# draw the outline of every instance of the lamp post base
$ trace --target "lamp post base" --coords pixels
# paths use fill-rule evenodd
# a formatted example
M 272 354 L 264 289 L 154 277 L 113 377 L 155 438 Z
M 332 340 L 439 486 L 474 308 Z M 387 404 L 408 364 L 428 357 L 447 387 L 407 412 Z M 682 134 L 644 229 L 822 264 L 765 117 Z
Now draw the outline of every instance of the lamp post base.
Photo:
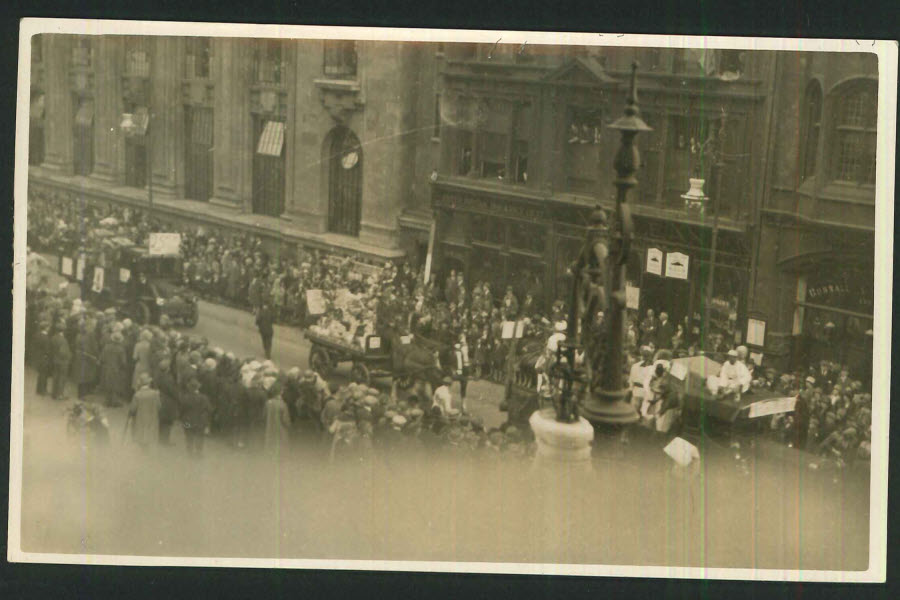
M 563 423 L 556 420 L 554 411 L 551 407 L 534 412 L 529 419 L 529 423 L 534 433 L 537 445 L 537 451 L 535 457 L 535 466 L 566 467 L 572 467 L 587 471 L 591 471 L 591 446 L 594 436 L 594 430 L 590 423 L 582 417 L 572 423 Z
M 626 401 L 628 389 L 614 391 L 602 391 L 588 397 L 584 402 L 580 411 L 583 417 L 595 425 L 629 425 L 639 421 L 639 415 L 632 405 Z

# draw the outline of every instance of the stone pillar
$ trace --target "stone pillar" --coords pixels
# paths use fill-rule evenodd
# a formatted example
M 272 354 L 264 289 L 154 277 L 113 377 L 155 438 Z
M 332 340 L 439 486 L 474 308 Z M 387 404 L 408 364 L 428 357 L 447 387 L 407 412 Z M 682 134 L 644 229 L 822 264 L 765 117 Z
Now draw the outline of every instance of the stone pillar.
M 62 34 L 46 34 L 45 72 L 46 82 L 46 149 L 44 166 L 59 171 L 64 174 L 71 175 L 73 166 L 73 134 L 74 110 L 69 78 L 69 67 L 71 63 L 71 45 L 73 36 Z
M 120 159 L 124 152 L 124 139 L 120 126 L 123 111 L 122 90 L 123 55 L 122 39 L 116 36 L 98 36 L 94 41 L 95 54 L 94 139 L 94 167 L 91 177 L 105 183 L 121 183 L 123 179 L 122 163 Z
M 213 77 L 216 82 L 214 109 L 214 172 L 213 195 L 210 202 L 236 209 L 243 209 L 245 199 L 249 199 L 249 192 L 252 152 L 250 137 L 250 91 L 249 87 L 250 69 L 249 53 L 251 49 L 245 40 L 226 38 L 213 38 Z
M 151 117 L 149 128 L 150 144 L 151 175 L 153 179 L 153 194 L 161 196 L 181 196 L 183 191 L 183 174 L 184 120 L 180 86 L 182 70 L 180 46 L 181 39 L 173 37 L 154 37 L 152 43 L 152 49 L 150 88 L 150 105 L 149 110 Z
M 534 412 L 529 420 L 537 445 L 535 460 L 535 466 L 545 466 L 557 469 L 569 469 L 573 468 L 589 472 L 591 468 L 591 446 L 594 436 L 594 430 L 590 423 L 581 416 L 574 424 L 557 422 L 553 408 L 549 408 Z

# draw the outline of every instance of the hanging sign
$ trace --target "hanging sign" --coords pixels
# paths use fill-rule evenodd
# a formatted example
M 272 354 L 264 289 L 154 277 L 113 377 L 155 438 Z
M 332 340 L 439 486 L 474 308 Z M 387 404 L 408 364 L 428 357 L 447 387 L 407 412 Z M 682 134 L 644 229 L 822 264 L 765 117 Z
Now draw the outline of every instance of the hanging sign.
M 92 291 L 96 293 L 102 292 L 104 285 L 104 271 L 103 267 L 98 266 L 94 268 L 93 274 Z
M 62 275 L 71 277 L 73 274 L 73 262 L 71 258 L 67 257 L 62 257 L 61 267 L 61 271 Z
M 516 324 L 515 321 L 504 321 L 502 324 L 501 339 L 511 339 L 514 337 L 515 329 Z
M 149 233 L 148 251 L 150 255 L 178 255 L 180 252 L 181 234 L 177 233 Z
M 77 259 L 76 266 L 76 272 L 75 276 L 78 281 L 83 281 L 84 277 L 84 273 L 86 262 L 84 255 L 80 255 Z
M 119 281 L 122 283 L 127 283 L 130 279 L 131 274 L 129 269 L 125 268 L 119 268 Z
M 647 254 L 646 272 L 660 276 L 662 275 L 663 253 L 659 248 L 648 248 Z
M 689 257 L 685 254 L 678 252 L 671 252 L 666 255 L 666 277 L 686 280 L 688 277 L 688 273 Z
M 326 311 L 325 302 L 322 294 L 322 290 L 317 289 L 306 290 L 307 311 L 309 315 L 315 316 L 324 314 Z
M 764 347 L 766 322 L 762 320 L 753 318 L 748 318 L 747 327 L 746 343 L 753 346 Z
M 628 309 L 639 310 L 640 288 L 626 284 L 626 308 Z
M 522 338 L 524 334 L 525 320 L 516 321 L 515 332 L 514 338 Z

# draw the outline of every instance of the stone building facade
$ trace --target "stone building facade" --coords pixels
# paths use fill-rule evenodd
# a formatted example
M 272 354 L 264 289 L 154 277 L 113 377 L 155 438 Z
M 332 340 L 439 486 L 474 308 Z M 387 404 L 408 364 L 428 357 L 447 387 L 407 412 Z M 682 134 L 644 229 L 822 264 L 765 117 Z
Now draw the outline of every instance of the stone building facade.
M 277 242 L 304 243 L 379 261 L 399 257 L 409 246 L 406 238 L 427 239 L 428 180 L 437 146 L 431 138 L 434 91 L 435 52 L 419 44 L 342 40 L 302 40 L 42 34 L 32 39 L 32 112 L 30 138 L 31 190 L 53 190 L 83 198 L 140 205 L 152 201 L 162 216 L 257 230 Z M 423 118 L 430 124 L 422 130 L 418 124 Z
M 776 90 L 768 166 L 765 175 L 769 184 L 760 216 L 760 238 L 753 281 L 752 310 L 767 323 L 766 350 L 770 357 L 788 365 L 829 360 L 846 365 L 863 377 L 871 374 L 874 280 L 875 191 L 878 67 L 875 55 L 862 53 L 795 53 L 781 53 L 777 59 Z

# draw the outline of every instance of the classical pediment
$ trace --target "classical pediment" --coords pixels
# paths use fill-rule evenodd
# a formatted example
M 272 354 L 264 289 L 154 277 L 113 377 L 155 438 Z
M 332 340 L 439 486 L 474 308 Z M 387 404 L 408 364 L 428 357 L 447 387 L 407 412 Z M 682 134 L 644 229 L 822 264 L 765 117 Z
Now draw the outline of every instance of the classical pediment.
M 569 84 L 581 86 L 614 87 L 620 83 L 620 81 L 608 75 L 600 62 L 595 57 L 577 57 L 567 61 L 562 65 L 545 76 L 543 80 L 549 83 Z

